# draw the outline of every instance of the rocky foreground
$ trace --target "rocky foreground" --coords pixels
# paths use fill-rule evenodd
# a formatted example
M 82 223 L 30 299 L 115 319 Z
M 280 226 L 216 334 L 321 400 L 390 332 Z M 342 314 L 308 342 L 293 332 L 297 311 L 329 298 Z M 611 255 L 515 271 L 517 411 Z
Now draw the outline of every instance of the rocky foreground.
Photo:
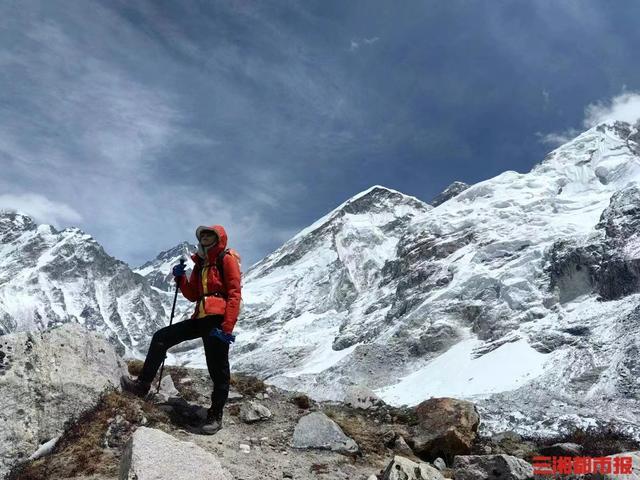
M 473 403 L 452 398 L 429 398 L 413 408 L 397 408 L 386 405 L 365 388 L 352 389 L 345 403 L 312 401 L 307 396 L 269 386 L 254 377 L 234 376 L 232 394 L 226 408 L 223 429 L 213 436 L 199 435 L 199 426 L 205 418 L 211 386 L 207 371 L 168 366 L 159 392 L 144 400 L 119 392 L 116 379 L 125 366 L 106 341 L 78 326 L 68 325 L 41 333 L 0 336 L 0 400 L 3 406 L 0 428 L 0 476 L 9 479 L 103 480 L 288 479 L 436 480 L 441 479 L 533 479 L 533 457 L 540 454 L 563 456 L 601 456 L 640 450 L 640 446 L 631 439 L 611 431 L 592 432 L 576 430 L 561 438 L 526 438 L 509 431 L 483 438 L 477 434 L 481 419 Z M 635 456 L 635 474 L 600 478 L 640 479 L 640 456 Z M 141 367 L 140 362 L 129 362 L 128 369 L 134 375 Z

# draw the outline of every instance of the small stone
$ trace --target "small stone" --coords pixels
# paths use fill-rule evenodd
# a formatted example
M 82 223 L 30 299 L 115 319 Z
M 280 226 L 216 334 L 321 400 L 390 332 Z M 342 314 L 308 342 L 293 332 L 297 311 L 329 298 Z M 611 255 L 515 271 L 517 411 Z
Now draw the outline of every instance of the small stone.
M 243 399 L 243 395 L 241 394 L 237 391 L 233 389 L 230 389 L 228 396 L 228 401 L 231 402 Z
M 403 437 L 400 434 L 395 440 L 395 442 L 393 446 L 393 450 L 399 454 L 404 456 L 409 457 L 413 456 L 413 452 Z
M 433 461 L 433 465 L 441 471 L 447 468 L 445 462 L 442 458 L 438 457 Z
M 249 453 L 251 449 L 249 445 L 245 444 L 240 444 L 239 446 L 240 450 L 244 453 Z
M 272 415 L 271 411 L 257 402 L 249 401 L 241 406 L 239 416 L 242 421 L 246 423 L 252 423 L 267 419 L 271 417 Z

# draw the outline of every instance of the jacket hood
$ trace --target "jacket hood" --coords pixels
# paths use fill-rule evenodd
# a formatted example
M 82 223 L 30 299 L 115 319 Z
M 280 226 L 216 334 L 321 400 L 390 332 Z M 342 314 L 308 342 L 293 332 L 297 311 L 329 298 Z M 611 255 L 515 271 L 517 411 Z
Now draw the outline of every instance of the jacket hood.
M 198 246 L 197 255 L 204 260 L 208 254 L 210 258 L 214 258 L 223 250 L 227 247 L 227 235 L 223 226 L 219 225 L 214 225 L 210 226 L 201 226 L 197 227 L 195 234 L 198 241 Z M 218 242 L 212 246 L 205 250 L 205 249 L 200 242 L 200 236 L 203 231 L 214 231 L 218 237 Z

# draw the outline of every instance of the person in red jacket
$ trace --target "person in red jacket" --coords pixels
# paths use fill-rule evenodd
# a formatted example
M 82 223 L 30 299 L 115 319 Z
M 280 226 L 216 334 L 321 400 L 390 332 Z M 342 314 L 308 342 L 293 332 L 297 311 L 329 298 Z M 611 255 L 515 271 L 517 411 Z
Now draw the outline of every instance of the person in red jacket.
M 184 297 L 197 304 L 191 318 L 160 329 L 153 336 L 141 374 L 135 381 L 124 375 L 122 382 L 122 388 L 144 398 L 149 391 L 152 382 L 169 348 L 184 341 L 202 337 L 208 369 L 214 384 L 211 400 L 211 407 L 208 411 L 207 419 L 201 430 L 206 434 L 213 434 L 222 427 L 223 409 L 228 397 L 230 376 L 228 354 L 234 328 L 239 314 L 241 298 L 241 277 L 239 263 L 236 252 L 227 248 L 227 235 L 225 229 L 219 225 L 197 227 L 196 234 L 199 243 L 198 250 L 192 257 L 195 265 L 189 279 L 186 277 L 183 264 L 174 266 L 173 274 Z M 219 265 L 223 273 L 219 272 Z

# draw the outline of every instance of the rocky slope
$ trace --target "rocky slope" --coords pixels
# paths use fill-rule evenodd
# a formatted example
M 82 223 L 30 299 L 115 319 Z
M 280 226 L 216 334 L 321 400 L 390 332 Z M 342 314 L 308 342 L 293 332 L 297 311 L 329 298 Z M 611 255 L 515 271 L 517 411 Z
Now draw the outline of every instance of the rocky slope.
M 4 406 L 0 428 L 0 475 L 9 480 L 97 480 L 134 479 L 175 480 L 222 479 L 252 480 L 275 479 L 364 480 L 426 480 L 494 478 L 533 479 L 532 459 L 537 455 L 600 456 L 636 450 L 640 444 L 615 432 L 575 431 L 572 437 L 551 439 L 525 438 L 509 430 L 487 438 L 477 434 L 482 419 L 473 403 L 448 397 L 427 399 L 414 408 L 394 408 L 363 389 L 351 391 L 347 402 L 315 402 L 304 395 L 269 386 L 254 377 L 233 375 L 231 396 L 225 408 L 224 428 L 211 437 L 200 433 L 212 386 L 207 371 L 168 366 L 158 395 L 154 391 L 144 400 L 120 392 L 116 382 L 124 364 L 111 345 L 79 325 L 67 325 L 38 334 L 18 333 L 4 336 L 3 350 L 8 352 L 0 370 L 0 397 Z M 30 394 L 13 388 L 21 375 L 30 386 Z M 139 373 L 141 362 L 129 362 L 130 372 Z M 640 475 L 640 457 L 637 450 L 634 458 L 636 475 Z
M 166 300 L 140 276 L 136 274 L 123 262 L 112 257 L 89 235 L 76 228 L 59 231 L 48 225 L 37 225 L 27 216 L 17 213 L 1 212 L 0 218 L 0 334 L 21 331 L 35 331 L 67 323 L 78 323 L 102 334 L 122 351 L 135 356 L 138 350 L 146 350 L 151 333 L 165 324 L 167 316 Z

